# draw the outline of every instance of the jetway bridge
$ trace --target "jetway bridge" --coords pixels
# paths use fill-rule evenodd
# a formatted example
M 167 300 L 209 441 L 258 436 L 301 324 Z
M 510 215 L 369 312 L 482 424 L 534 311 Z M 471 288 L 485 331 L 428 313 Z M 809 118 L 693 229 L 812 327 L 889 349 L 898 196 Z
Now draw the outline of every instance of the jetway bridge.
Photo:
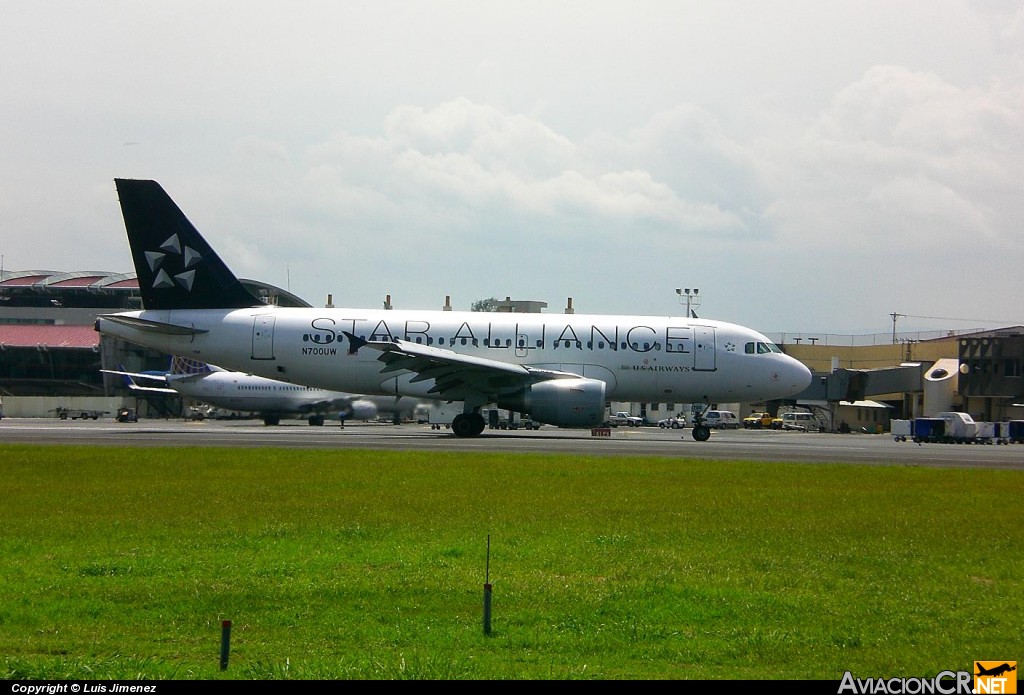
M 856 401 L 879 395 L 916 393 L 924 391 L 925 373 L 933 365 L 915 362 L 892 367 L 873 369 L 856 369 L 838 368 L 827 374 L 816 374 L 807 389 L 793 397 L 796 400 L 837 401 Z

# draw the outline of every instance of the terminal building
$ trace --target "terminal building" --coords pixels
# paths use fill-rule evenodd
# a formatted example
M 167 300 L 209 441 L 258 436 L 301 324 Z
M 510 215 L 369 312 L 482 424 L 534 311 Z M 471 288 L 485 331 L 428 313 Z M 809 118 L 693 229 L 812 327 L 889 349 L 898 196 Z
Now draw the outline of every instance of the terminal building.
M 1024 420 L 1024 325 L 965 333 L 946 331 L 934 337 L 894 335 L 868 345 L 853 345 L 858 341 L 785 335 L 775 338 L 782 350 L 807 365 L 816 376 L 808 390 L 785 403 L 709 404 L 714 408 L 734 409 L 740 418 L 753 411 L 777 412 L 781 406 L 813 411 L 822 430 L 887 430 L 889 420 L 928 417 L 943 411 L 966 412 L 979 421 Z M 97 315 L 143 308 L 135 273 L 26 271 L 3 271 L 0 275 L 0 398 L 5 416 L 45 417 L 62 408 L 81 408 L 113 413 L 132 397 L 119 377 L 100 370 L 123 368 L 128 371 L 167 370 L 169 356 L 101 336 L 93 329 Z M 652 423 L 703 404 L 639 403 L 608 405 L 614 410 L 628 410 Z M 266 304 L 307 308 L 310 304 L 285 290 L 252 279 L 241 282 Z M 141 416 L 180 416 L 183 403 L 134 404 Z M 543 311 L 547 303 L 506 299 L 489 308 L 498 311 Z M 574 313 L 570 298 L 563 312 Z

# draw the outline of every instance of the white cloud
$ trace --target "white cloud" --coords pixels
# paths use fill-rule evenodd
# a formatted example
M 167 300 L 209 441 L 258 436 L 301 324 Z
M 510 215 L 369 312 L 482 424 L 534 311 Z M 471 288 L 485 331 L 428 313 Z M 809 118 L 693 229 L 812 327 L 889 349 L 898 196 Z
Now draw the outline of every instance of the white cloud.
M 846 235 L 904 253 L 929 243 L 948 244 L 965 234 L 983 237 L 987 243 L 1002 246 L 1019 239 L 1016 231 L 1024 213 L 1012 200 L 1019 195 L 1024 151 L 1024 91 L 1003 89 L 997 82 L 965 90 L 945 83 L 936 76 L 890 66 L 869 69 L 863 79 L 841 90 L 831 104 L 793 145 L 794 158 L 773 168 L 791 173 L 776 189 L 771 213 L 785 239 L 819 238 L 824 229 L 845 230 Z M 786 156 L 775 146 L 774 156 Z

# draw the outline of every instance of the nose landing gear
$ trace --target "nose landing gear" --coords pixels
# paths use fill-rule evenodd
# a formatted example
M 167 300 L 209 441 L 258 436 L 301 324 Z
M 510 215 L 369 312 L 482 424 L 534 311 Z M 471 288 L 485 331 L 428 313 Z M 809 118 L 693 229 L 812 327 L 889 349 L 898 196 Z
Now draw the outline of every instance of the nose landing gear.
M 707 441 L 711 435 L 711 429 L 704 421 L 704 416 L 710 407 L 710 403 L 706 402 L 703 410 L 693 416 L 693 426 L 691 434 L 694 440 L 700 442 Z

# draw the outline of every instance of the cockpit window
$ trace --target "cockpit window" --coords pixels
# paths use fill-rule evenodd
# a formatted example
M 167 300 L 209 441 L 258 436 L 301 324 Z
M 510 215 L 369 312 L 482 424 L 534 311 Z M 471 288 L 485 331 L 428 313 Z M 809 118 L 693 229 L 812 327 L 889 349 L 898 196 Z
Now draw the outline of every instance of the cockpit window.
M 779 347 L 772 343 L 762 342 L 758 341 L 745 343 L 744 350 L 746 354 L 757 354 L 782 353 L 782 351 Z

